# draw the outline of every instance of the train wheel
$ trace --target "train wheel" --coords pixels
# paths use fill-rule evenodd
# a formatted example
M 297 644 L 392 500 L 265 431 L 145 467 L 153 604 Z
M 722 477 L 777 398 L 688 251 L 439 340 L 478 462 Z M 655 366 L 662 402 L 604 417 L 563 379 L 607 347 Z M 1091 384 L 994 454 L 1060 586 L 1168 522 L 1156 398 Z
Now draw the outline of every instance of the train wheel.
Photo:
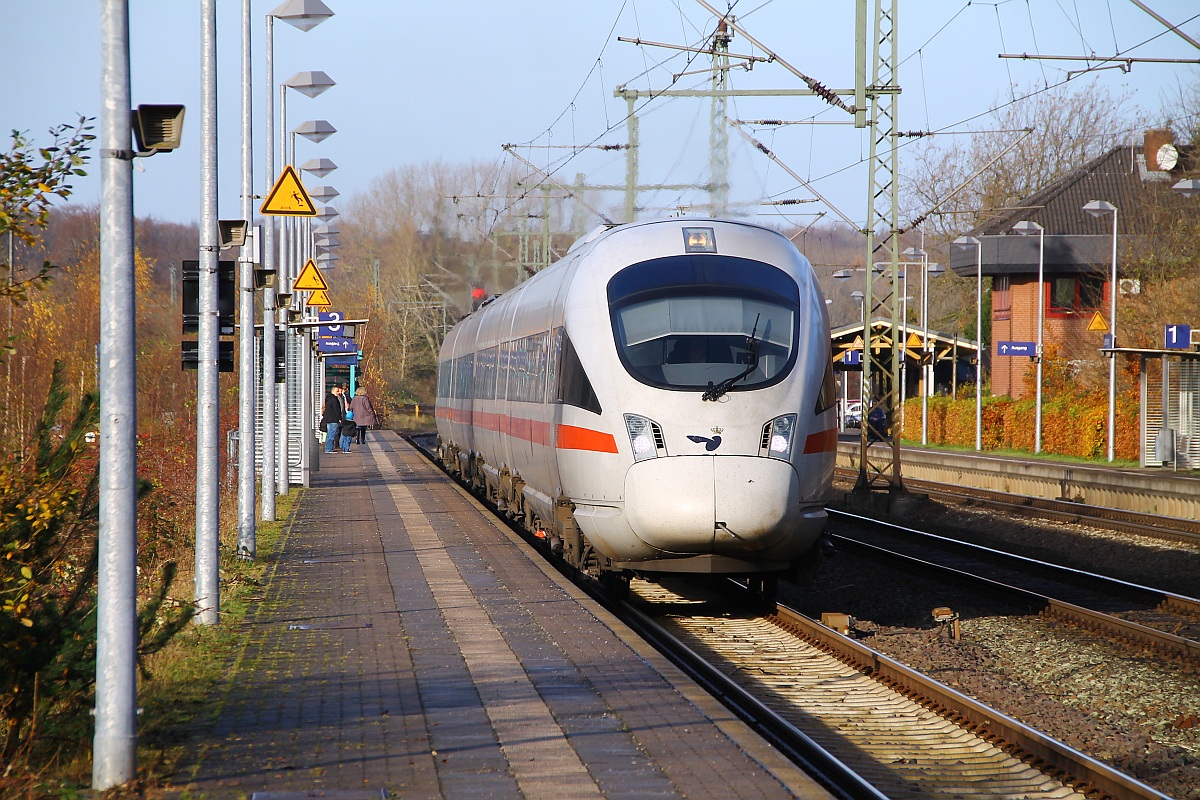
M 603 571 L 598 578 L 603 589 L 612 599 L 623 601 L 629 597 L 631 576 L 623 571 Z

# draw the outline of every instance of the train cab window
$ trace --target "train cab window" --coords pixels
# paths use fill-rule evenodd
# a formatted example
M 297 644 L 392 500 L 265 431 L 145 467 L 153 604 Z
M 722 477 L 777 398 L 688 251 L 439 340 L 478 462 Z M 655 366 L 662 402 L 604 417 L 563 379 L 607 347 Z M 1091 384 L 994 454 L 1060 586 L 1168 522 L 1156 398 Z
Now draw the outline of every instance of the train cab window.
M 781 270 L 760 262 L 730 256 L 696 254 L 655 259 L 630 266 L 609 280 L 608 295 L 616 343 L 622 363 L 634 378 L 652 386 L 676 390 L 706 390 L 708 386 L 746 373 L 731 389 L 761 388 L 781 381 L 794 365 L 797 343 L 799 292 L 794 280 Z
M 552 358 L 556 358 L 556 387 L 555 398 L 557 402 L 575 406 L 598 414 L 602 413 L 602 407 L 572 343 L 563 328 L 557 328 L 555 332 L 555 343 L 552 349 Z

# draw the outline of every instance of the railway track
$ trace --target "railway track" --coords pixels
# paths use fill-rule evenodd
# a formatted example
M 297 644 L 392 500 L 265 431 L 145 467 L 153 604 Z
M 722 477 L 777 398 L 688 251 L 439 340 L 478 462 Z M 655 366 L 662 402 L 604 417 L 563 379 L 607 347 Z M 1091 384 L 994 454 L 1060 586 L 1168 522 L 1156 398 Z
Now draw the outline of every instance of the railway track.
M 1085 524 L 1104 529 L 1137 534 L 1163 540 L 1200 545 L 1200 521 L 1140 513 L 1118 509 L 1087 505 L 1068 500 L 1039 498 L 990 490 L 917 480 L 905 478 L 905 487 L 939 498 L 964 501 L 1021 515 L 1070 523 Z M 854 480 L 858 472 L 838 466 L 834 472 L 837 479 Z
M 732 601 L 728 592 L 705 591 L 697 581 L 685 581 L 683 591 L 635 579 L 631 599 L 618 602 L 594 581 L 584 579 L 580 584 L 745 720 L 839 796 L 850 798 L 1008 797 L 1100 799 L 1167 798 L 1151 788 L 798 613 L 779 606 L 772 614 L 745 613 L 749 604 L 744 595 Z M 547 544 L 514 527 L 535 548 L 548 554 Z
M 1068 622 L 1096 634 L 1191 665 L 1200 665 L 1200 600 L 995 550 L 844 512 L 831 511 L 831 540 L 836 546 L 859 549 L 889 560 L 903 560 L 906 569 L 916 568 L 984 586 L 988 592 L 1001 593 L 1047 618 Z
M 634 582 L 632 598 L 620 612 L 644 635 L 691 672 L 751 724 L 762 726 L 763 708 L 769 713 L 771 729 L 790 728 L 858 775 L 878 793 L 889 798 L 984 797 L 1162 798 L 1160 793 L 857 642 L 782 606 L 766 616 L 744 611 L 748 604 L 731 600 L 727 592 L 703 591 L 694 584 Z M 747 707 L 739 705 L 746 694 L 752 700 Z

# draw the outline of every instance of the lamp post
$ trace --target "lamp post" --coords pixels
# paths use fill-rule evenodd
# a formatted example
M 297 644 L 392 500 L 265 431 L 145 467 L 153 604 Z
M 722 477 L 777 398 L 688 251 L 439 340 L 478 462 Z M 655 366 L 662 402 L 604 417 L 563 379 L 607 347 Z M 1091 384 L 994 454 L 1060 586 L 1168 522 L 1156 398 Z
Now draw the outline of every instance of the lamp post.
M 262 368 L 263 412 L 262 479 L 262 516 L 265 521 L 274 521 L 276 516 L 277 421 L 275 369 L 276 358 L 275 347 L 276 288 L 268 287 L 264 293 L 264 318 L 273 324 L 264 324 Z M 273 38 L 274 20 L 278 18 L 303 31 L 308 31 L 334 14 L 321 0 L 287 0 L 266 16 L 265 59 L 267 84 L 265 98 L 265 163 L 264 184 L 271 187 L 276 179 L 274 145 L 274 99 Z M 277 272 L 276 286 L 283 292 L 290 290 L 278 265 L 275 241 L 275 222 L 273 217 L 264 224 L 263 257 L 265 270 Z M 285 484 L 288 475 L 281 475 Z M 286 441 L 281 450 L 286 451 Z
M 955 240 L 954 244 L 960 248 L 976 247 L 976 271 L 977 275 L 976 302 L 976 333 L 977 337 L 976 376 L 976 428 L 975 447 L 976 451 L 981 451 L 982 447 L 981 425 L 982 411 L 982 353 L 983 349 L 982 324 L 982 243 L 977 237 L 963 236 Z
M 1117 263 L 1118 208 L 1107 201 L 1091 200 L 1083 206 L 1083 210 L 1096 217 L 1112 213 L 1112 234 L 1110 288 L 1110 312 L 1111 348 L 1115 349 L 1117 345 L 1116 301 L 1118 290 Z M 1110 353 L 1109 366 L 1107 432 L 1107 461 L 1114 462 L 1115 450 L 1115 368 L 1116 358 L 1115 353 Z
M 1043 338 L 1045 294 L 1044 285 L 1044 227 L 1030 220 L 1024 220 L 1013 225 L 1013 230 L 1020 235 L 1038 235 L 1038 310 L 1036 356 L 1035 445 L 1034 453 L 1041 453 L 1043 366 Z
M 335 85 L 328 75 L 319 71 L 307 71 L 297 73 L 280 85 L 280 147 L 283 160 L 289 164 L 294 158 L 294 138 L 297 133 L 319 142 L 337 130 L 323 120 L 303 123 L 290 133 L 292 148 L 288 149 L 289 137 L 286 106 L 287 90 L 292 89 L 310 97 L 315 97 Z M 286 358 L 284 381 L 283 407 L 279 416 L 279 437 L 282 444 L 278 453 L 280 480 L 277 493 L 282 496 L 289 493 L 291 476 L 290 446 L 293 436 L 291 429 L 291 406 L 288 387 L 294 383 L 296 376 L 292 373 L 296 358 Z M 289 289 L 299 270 L 299 236 L 294 233 L 298 226 L 292 222 L 284 225 L 285 234 L 281 242 L 280 253 L 281 268 L 279 279 L 281 285 Z M 300 356 L 301 382 L 298 441 L 298 457 L 302 483 L 307 484 L 308 449 L 303 426 L 308 366 L 306 353 Z M 309 332 L 305 327 L 304 341 L 299 343 L 289 336 L 285 336 L 285 350 L 294 355 L 309 342 Z M 322 128 L 317 136 L 304 132 L 310 124 Z M 292 304 L 298 302 L 295 293 L 291 293 Z M 283 322 L 286 331 L 287 322 L 285 309 Z
M 983 242 L 972 236 L 960 236 L 954 240 L 955 245 L 963 248 L 970 247 L 976 248 L 976 450 L 983 450 Z
M 944 271 L 938 264 L 930 264 L 927 251 L 922 248 L 909 248 L 902 252 L 906 258 L 919 259 L 922 277 L 921 282 L 922 299 L 921 320 L 922 333 L 921 354 L 921 377 L 920 386 L 922 401 L 922 445 L 927 444 L 928 416 L 928 397 L 930 393 L 932 367 L 929 344 L 928 309 L 928 280 L 932 270 L 936 270 L 936 275 Z

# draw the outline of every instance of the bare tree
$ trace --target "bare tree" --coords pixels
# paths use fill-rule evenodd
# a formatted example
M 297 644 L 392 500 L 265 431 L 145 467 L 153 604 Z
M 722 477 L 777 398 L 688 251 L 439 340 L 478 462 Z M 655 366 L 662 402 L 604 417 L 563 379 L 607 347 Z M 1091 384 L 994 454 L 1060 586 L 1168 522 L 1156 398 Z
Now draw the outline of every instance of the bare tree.
M 935 136 L 924 141 L 905 162 L 902 185 L 904 211 L 909 219 L 936 211 L 927 218 L 924 231 L 936 241 L 946 242 L 988 218 L 997 209 L 1006 208 L 1122 142 L 1144 126 L 1129 110 L 1129 94 L 1114 96 L 1098 83 L 1075 90 L 1070 86 L 1044 91 L 1021 92 L 1023 99 L 999 105 L 975 126 L 970 137 L 955 136 L 947 141 Z

